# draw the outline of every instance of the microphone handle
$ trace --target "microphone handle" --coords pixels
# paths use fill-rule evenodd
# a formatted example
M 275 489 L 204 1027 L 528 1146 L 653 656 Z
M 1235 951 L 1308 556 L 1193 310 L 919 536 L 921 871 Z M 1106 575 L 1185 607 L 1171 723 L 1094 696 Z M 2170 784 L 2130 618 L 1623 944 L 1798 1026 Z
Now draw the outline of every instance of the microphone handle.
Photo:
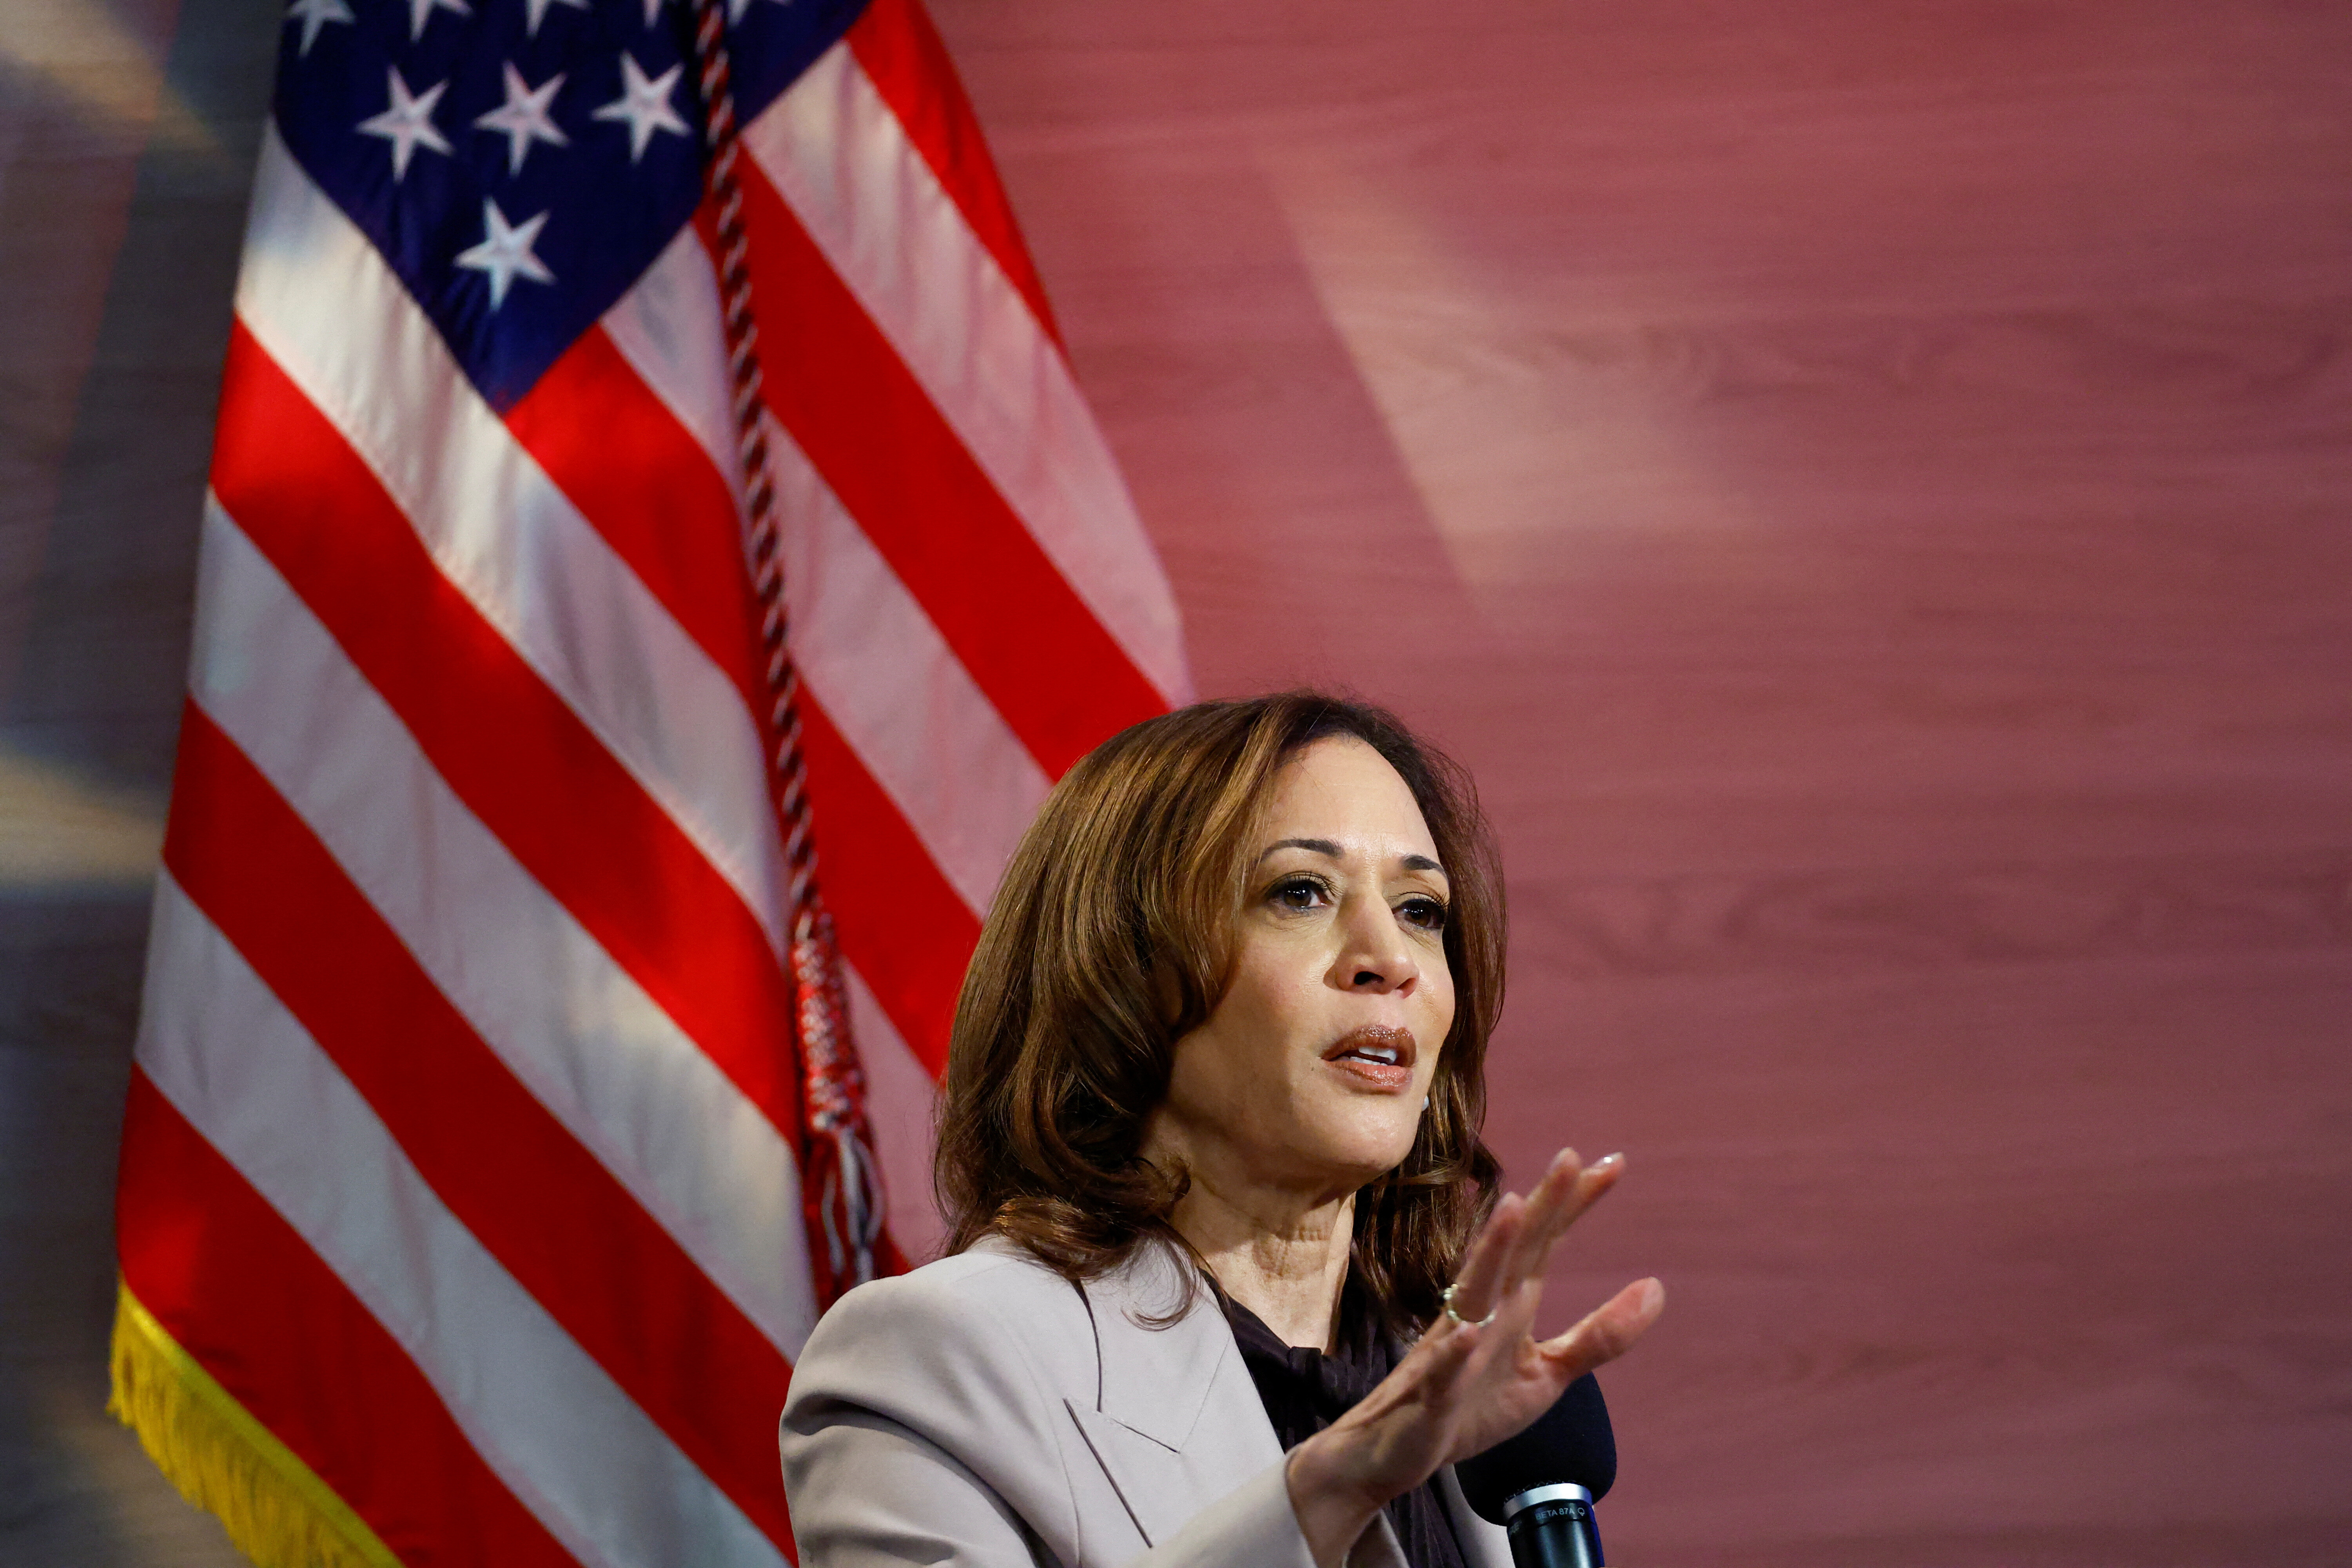
M 1516 1568 L 1603 1568 L 1604 1560 L 1588 1489 L 1580 1486 L 1564 1483 L 1537 1488 L 1515 1496 L 1506 1504 L 1507 1531 Z

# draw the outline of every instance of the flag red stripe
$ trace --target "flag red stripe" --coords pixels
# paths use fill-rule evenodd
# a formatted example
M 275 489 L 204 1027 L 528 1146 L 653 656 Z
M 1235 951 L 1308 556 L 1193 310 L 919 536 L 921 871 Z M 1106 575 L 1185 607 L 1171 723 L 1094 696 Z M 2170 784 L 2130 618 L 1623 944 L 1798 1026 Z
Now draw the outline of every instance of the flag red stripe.
M 574 1561 L 485 1464 L 412 1359 L 300 1237 L 137 1069 L 133 1069 L 126 1106 L 118 1201 L 120 1263 L 127 1288 L 192 1357 L 361 1517 L 406 1568 L 444 1568 L 493 1563 L 518 1568 L 569 1568 Z
M 866 981 L 906 1042 L 936 1079 L 943 1071 L 956 999 L 981 924 L 949 885 L 910 829 L 817 704 L 803 695 L 803 743 L 826 901 L 834 912 L 842 952 Z
M 994 488 L 756 164 L 746 164 L 742 181 L 763 340 L 788 348 L 793 374 L 765 383 L 771 407 L 934 624 L 971 676 L 1050 778 L 1057 776 L 1100 740 L 1165 708 L 1164 701 L 1087 607 Z
M 791 1372 L 782 1355 L 477 1036 L 288 803 L 193 701 L 183 721 L 164 862 L 183 889 L 357 1089 L 450 1211 L 712 1480 L 782 1547 L 792 1539 L 770 1447 Z
M 1060 333 L 966 93 L 931 20 L 916 0 L 872 0 L 846 37 L 858 62 L 976 235 L 1024 300 L 1044 332 L 1059 346 Z
M 758 919 L 675 823 L 437 567 L 377 479 L 240 323 L 233 328 L 212 479 L 221 503 L 295 589 L 401 719 L 455 793 L 797 1147 L 802 1125 L 788 1031 L 789 987 Z
M 757 624 L 733 496 L 698 442 L 644 383 L 602 327 L 591 326 L 505 416 L 511 432 L 678 624 L 743 692 L 754 716 L 769 708 L 757 650 Z

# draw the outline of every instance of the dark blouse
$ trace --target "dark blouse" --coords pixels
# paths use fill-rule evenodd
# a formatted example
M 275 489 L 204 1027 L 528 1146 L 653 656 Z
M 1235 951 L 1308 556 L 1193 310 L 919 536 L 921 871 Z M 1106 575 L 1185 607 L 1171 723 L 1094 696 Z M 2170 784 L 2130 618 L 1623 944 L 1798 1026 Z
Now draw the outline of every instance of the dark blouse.
M 1402 1359 L 1402 1352 L 1359 1307 L 1352 1287 L 1343 1298 L 1339 1346 L 1329 1355 L 1311 1347 L 1289 1347 L 1248 1309 L 1228 1299 L 1226 1309 L 1238 1347 L 1285 1452 L 1325 1427 L 1365 1396 Z M 1385 1510 L 1410 1568 L 1467 1568 L 1448 1514 L 1433 1481 L 1424 1483 L 1390 1501 Z

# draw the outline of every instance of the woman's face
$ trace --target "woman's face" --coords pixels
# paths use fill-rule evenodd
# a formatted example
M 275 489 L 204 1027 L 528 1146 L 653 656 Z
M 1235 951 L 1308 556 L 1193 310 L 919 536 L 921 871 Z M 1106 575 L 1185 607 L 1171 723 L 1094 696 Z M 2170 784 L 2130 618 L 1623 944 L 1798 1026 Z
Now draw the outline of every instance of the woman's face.
M 1178 1153 L 1209 1186 L 1240 1183 L 1338 1197 L 1394 1167 L 1409 1154 L 1455 1002 L 1443 941 L 1449 885 L 1426 824 L 1402 778 L 1372 748 L 1353 737 L 1332 737 L 1307 746 L 1283 765 L 1253 845 L 1230 987 L 1208 1019 L 1176 1044 L 1168 1100 L 1155 1115 L 1146 1148 Z

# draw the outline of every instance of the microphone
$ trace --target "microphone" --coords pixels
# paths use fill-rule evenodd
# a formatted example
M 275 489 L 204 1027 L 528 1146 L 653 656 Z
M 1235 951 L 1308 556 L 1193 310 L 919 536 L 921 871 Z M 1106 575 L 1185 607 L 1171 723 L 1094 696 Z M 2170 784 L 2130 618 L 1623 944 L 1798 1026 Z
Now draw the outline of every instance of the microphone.
M 1506 1526 L 1516 1568 L 1601 1568 L 1604 1563 L 1591 1504 L 1609 1490 L 1616 1476 L 1616 1452 L 1607 1408 L 1596 1380 L 1589 1373 L 1572 1382 L 1554 1405 L 1522 1432 L 1456 1465 L 1456 1478 L 1472 1510 L 1486 1521 Z

